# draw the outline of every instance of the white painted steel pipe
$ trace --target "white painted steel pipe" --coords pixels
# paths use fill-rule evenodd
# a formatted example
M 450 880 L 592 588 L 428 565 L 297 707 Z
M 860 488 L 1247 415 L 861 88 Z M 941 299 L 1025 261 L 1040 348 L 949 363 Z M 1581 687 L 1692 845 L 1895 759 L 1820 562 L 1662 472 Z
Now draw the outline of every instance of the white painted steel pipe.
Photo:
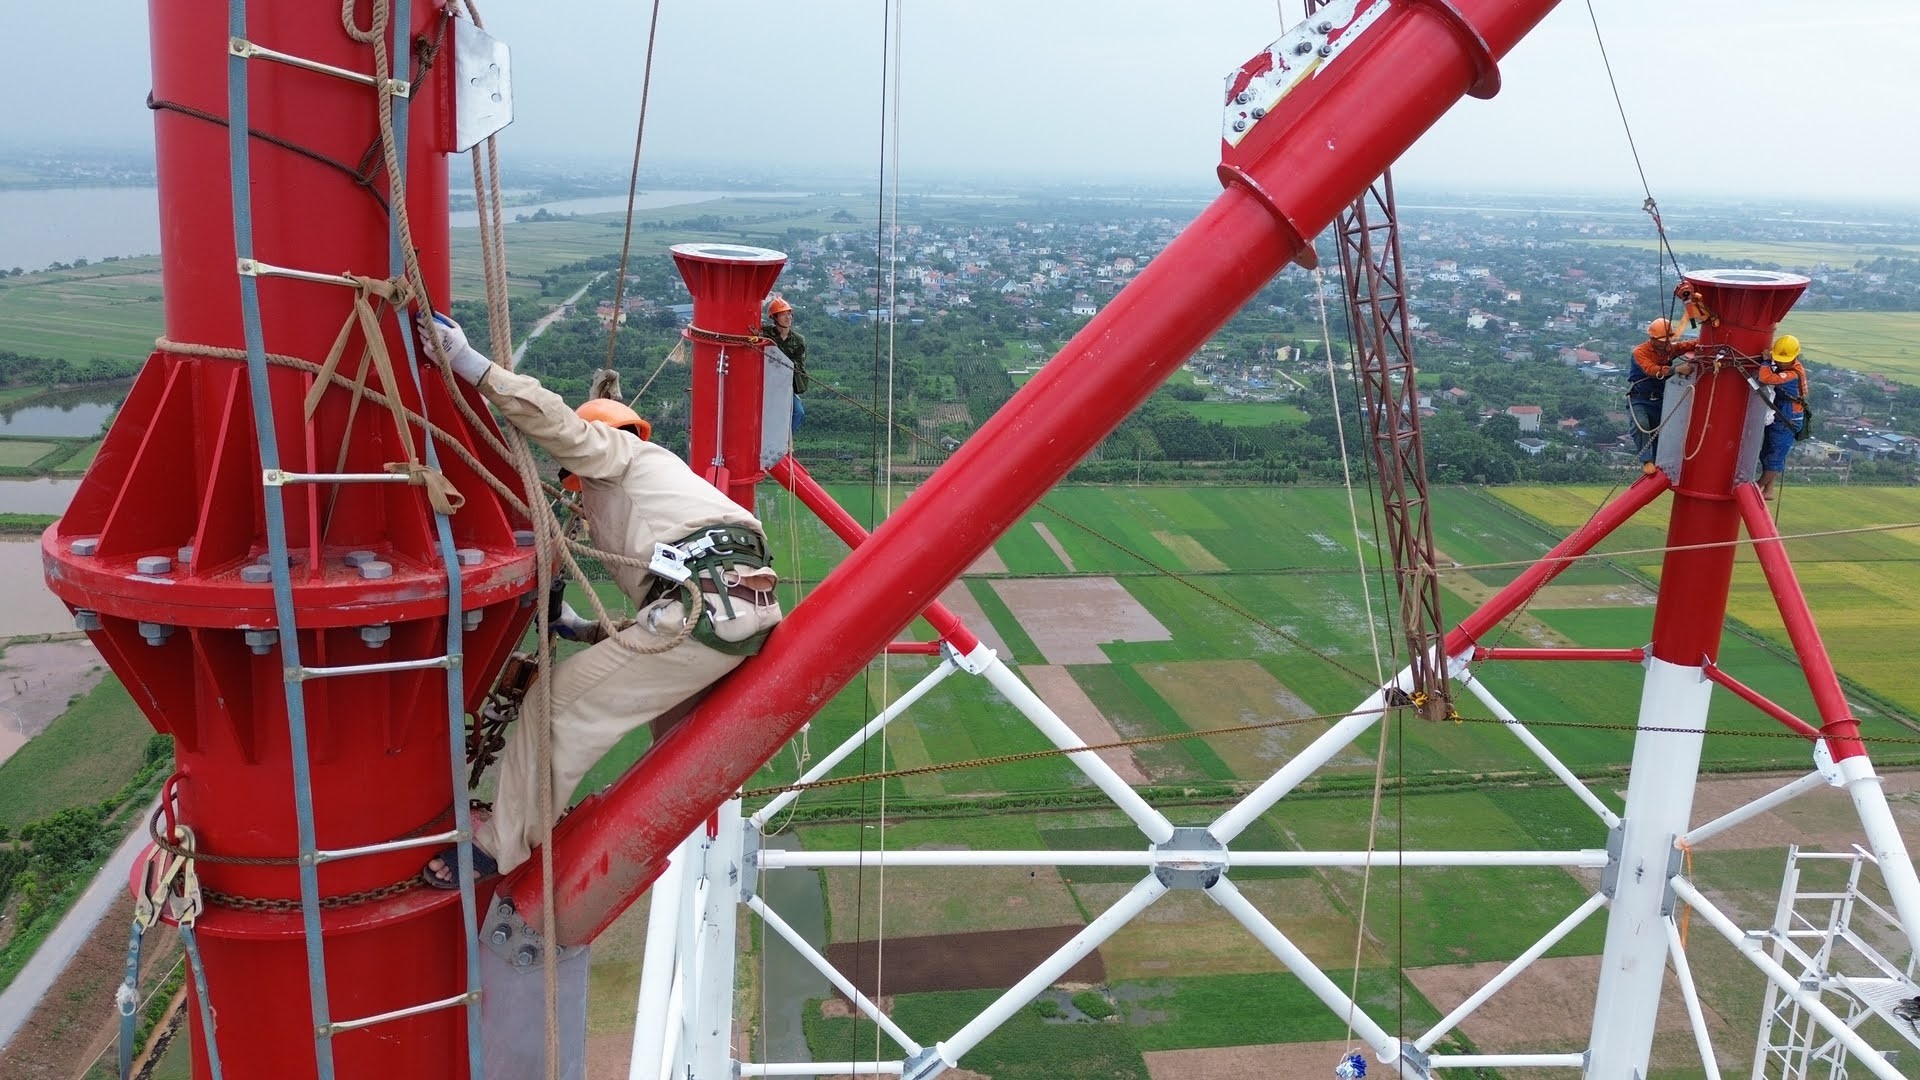
M 898 1075 L 904 1071 L 904 1062 L 898 1060 L 877 1062 L 867 1061 L 855 1062 L 783 1063 L 751 1064 L 742 1063 L 739 1067 L 739 1076 L 808 1076 L 831 1075 Z
M 1683 840 L 1688 847 L 1697 847 L 1705 841 L 1760 814 L 1770 811 L 1812 790 L 1826 786 L 1825 778 L 1820 772 L 1814 771 L 1696 828 L 1684 836 Z
M 1596 995 L 1587 1076 L 1624 1078 L 1647 1074 L 1667 961 L 1664 908 L 1675 839 L 1687 833 L 1713 686 L 1700 666 L 1681 666 L 1650 657 L 1646 664 L 1619 854 Z
M 1863 1067 L 1882 1080 L 1906 1080 L 1885 1058 L 1821 1001 L 1819 993 L 1802 990 L 1798 979 L 1767 954 L 1761 946 L 1766 937 L 1751 937 L 1685 880 L 1677 878 L 1672 882 L 1676 895 L 1733 945 L 1785 995 L 1790 998 L 1829 1035 L 1838 1040 L 1858 1059 Z
M 820 779 L 958 669 L 951 659 L 944 659 L 937 667 L 800 777 L 797 783 L 810 784 Z M 754 828 L 762 830 L 783 809 L 800 796 L 800 791 L 788 791 L 780 794 L 754 814 L 750 820 Z
M 1670 956 L 1693 1029 L 1706 1080 L 1721 1080 L 1711 1039 L 1676 917 L 1670 916 L 1665 919 Z
M 1464 1001 L 1415 1042 L 1417 1050 L 1427 1051 L 1445 1035 L 1503 988 L 1547 951 L 1584 922 L 1606 902 L 1605 894 L 1595 893 L 1487 983 Z
M 1470 671 L 1462 667 L 1455 678 L 1464 685 L 1503 722 L 1504 726 L 1536 756 L 1570 790 L 1611 829 L 1619 824 L 1620 818 L 1608 807 L 1569 769 Z
M 1400 1064 L 1400 1042 L 1355 1003 L 1301 950 L 1242 894 L 1229 879 L 1221 877 L 1206 893 L 1245 926 L 1297 978 L 1339 1018 L 1348 1021 L 1352 1029 L 1370 1046 L 1381 1063 L 1395 1068 L 1403 1077 L 1409 1075 Z M 1413 1076 L 1424 1079 L 1424 1074 L 1416 1070 Z
M 1354 711 L 1342 719 L 1289 761 L 1239 803 L 1227 810 L 1208 827 L 1208 833 L 1224 844 L 1228 844 L 1296 786 L 1330 761 L 1384 715 L 1385 689 L 1375 691 Z M 1409 668 L 1396 675 L 1396 683 L 1404 690 L 1411 677 Z
M 697 980 L 689 987 L 688 1011 L 695 1019 L 689 1055 L 696 1077 L 722 1077 L 730 1074 L 738 971 L 738 910 L 744 872 L 743 848 L 744 836 L 741 801 L 736 797 L 721 804 L 715 815 L 717 830 L 703 845 L 705 907 L 699 911 Z
M 1174 828 L 1167 818 L 1149 804 L 1095 752 L 1068 754 L 1069 760 L 1080 769 L 1155 843 L 1164 843 L 1174 835 Z M 1084 748 L 1087 744 L 1010 669 L 996 655 L 986 663 L 982 673 L 992 685 L 1035 725 L 1037 729 L 1057 747 L 1063 749 Z
M 959 1031 L 934 1047 L 940 1058 L 950 1068 L 1021 1008 L 1058 979 L 1089 953 L 1169 890 L 1154 877 L 1148 876 L 1112 906 L 1098 916 L 1077 934 Z
M 766 924 L 784 939 L 863 1013 L 872 1020 L 910 1056 L 920 1053 L 922 1046 L 912 1039 L 888 1016 L 783 919 L 757 895 L 747 899 L 747 906 L 761 917 Z
M 1876 773 L 1870 760 L 1863 755 L 1838 761 L 1839 772 L 1861 819 L 1870 852 L 1878 866 L 1907 940 L 1916 953 L 1920 953 L 1920 881 L 1886 798 L 1882 780 Z
M 764 869 L 818 869 L 869 866 L 912 867 L 1031 866 L 1097 866 L 1150 867 L 1157 861 L 1152 851 L 967 850 L 963 851 L 899 850 L 856 852 L 762 849 L 758 865 Z M 1292 851 L 1228 852 L 1228 867 L 1323 867 L 1403 866 L 1412 867 L 1555 867 L 1600 868 L 1608 863 L 1604 848 L 1560 851 Z
M 675 970 L 669 994 L 665 1019 L 668 1026 L 668 1037 L 662 1046 L 656 1076 L 662 1080 L 672 1080 L 683 1072 L 680 1068 L 681 1050 L 684 1044 L 686 1016 L 684 1004 L 686 971 L 683 965 Z
M 1581 1054 L 1513 1054 L 1509 1055 L 1436 1055 L 1430 1058 L 1430 1065 L 1434 1069 L 1495 1068 L 1504 1067 L 1560 1067 L 1583 1068 L 1587 1058 Z M 1587 1073 L 1592 1077 L 1598 1074 Z
M 677 942 L 684 870 L 693 840 L 690 836 L 674 851 L 661 875 L 652 886 L 648 920 L 630 1056 L 629 1080 L 661 1080 L 661 1072 L 648 1073 L 645 1063 L 659 1063 L 668 1039 L 668 1001 L 674 981 L 677 956 Z

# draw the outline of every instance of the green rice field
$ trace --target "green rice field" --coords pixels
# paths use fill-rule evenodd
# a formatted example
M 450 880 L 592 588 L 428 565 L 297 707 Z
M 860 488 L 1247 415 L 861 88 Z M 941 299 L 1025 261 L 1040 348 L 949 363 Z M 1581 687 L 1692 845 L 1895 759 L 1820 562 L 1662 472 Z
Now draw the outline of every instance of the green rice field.
M 1781 331 L 1799 336 L 1814 373 L 1822 366 L 1844 368 L 1871 374 L 1882 374 L 1904 383 L 1920 385 L 1920 312 L 1839 312 L 1809 311 L 1793 313 L 1781 326 Z

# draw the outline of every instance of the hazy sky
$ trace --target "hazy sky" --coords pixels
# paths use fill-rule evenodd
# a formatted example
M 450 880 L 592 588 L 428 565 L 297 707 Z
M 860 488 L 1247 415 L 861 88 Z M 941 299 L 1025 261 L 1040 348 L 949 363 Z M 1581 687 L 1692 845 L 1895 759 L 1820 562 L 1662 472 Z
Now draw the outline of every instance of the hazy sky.
M 1212 181 L 1224 75 L 1301 16 L 1297 0 L 902 0 L 897 8 L 904 37 L 900 161 L 907 184 L 954 172 Z M 1802 0 L 1592 0 L 1650 184 L 1664 203 L 1685 192 L 1920 199 L 1920 3 L 1885 0 L 1809 5 Z M 880 159 L 882 0 L 664 0 L 656 58 L 646 155 L 658 163 L 761 160 L 762 164 L 876 173 Z M 1638 193 L 1640 186 L 1584 0 L 1565 0 L 1504 63 L 1504 89 L 1493 102 L 1462 101 L 1397 168 L 1401 185 Z M 480 0 L 483 18 L 513 48 L 518 119 L 502 141 L 509 160 L 564 155 L 624 160 L 631 150 L 651 5 L 642 0 Z M 88 4 L 84 39 L 75 38 L 74 7 L 10 2 L 0 61 L 19 104 L 0 115 L 0 143 L 136 145 L 150 139 L 146 5 L 120 0 Z

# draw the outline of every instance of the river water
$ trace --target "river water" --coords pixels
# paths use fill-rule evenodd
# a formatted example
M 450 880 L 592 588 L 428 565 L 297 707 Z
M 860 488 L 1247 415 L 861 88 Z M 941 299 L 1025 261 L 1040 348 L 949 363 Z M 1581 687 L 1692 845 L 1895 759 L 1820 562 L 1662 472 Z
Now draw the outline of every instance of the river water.
M 58 189 L 0 191 L 0 268 L 45 269 L 49 264 L 158 253 L 160 235 L 157 190 L 153 188 L 64 188 Z M 800 197 L 801 192 L 643 191 L 635 200 L 636 209 L 650 209 L 699 203 L 729 197 Z M 509 221 L 544 209 L 553 214 L 593 214 L 625 211 L 625 195 L 584 198 L 505 208 L 504 215 Z M 454 228 L 477 228 L 476 212 L 454 212 L 450 218 Z

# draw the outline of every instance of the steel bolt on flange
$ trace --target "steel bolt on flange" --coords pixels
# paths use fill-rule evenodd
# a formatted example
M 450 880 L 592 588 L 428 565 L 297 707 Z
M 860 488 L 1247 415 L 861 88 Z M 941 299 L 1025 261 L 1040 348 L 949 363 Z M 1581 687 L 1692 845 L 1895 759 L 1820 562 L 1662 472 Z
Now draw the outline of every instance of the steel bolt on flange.
M 164 645 L 173 632 L 174 627 L 164 624 L 149 622 L 138 622 L 137 627 L 139 633 L 150 647 Z
M 362 640 L 369 648 L 382 648 L 392 636 L 392 629 L 390 624 L 377 624 L 359 628 L 359 633 Z
M 173 567 L 173 560 L 166 556 L 148 556 L 139 558 L 136 562 L 136 572 L 143 575 L 159 575 L 171 573 Z
M 267 655 L 278 641 L 278 633 L 274 630 L 246 630 L 243 635 L 244 641 L 255 655 Z
M 102 627 L 102 623 L 97 612 L 91 609 L 79 608 L 74 610 L 74 619 L 76 628 L 83 631 L 99 631 Z

